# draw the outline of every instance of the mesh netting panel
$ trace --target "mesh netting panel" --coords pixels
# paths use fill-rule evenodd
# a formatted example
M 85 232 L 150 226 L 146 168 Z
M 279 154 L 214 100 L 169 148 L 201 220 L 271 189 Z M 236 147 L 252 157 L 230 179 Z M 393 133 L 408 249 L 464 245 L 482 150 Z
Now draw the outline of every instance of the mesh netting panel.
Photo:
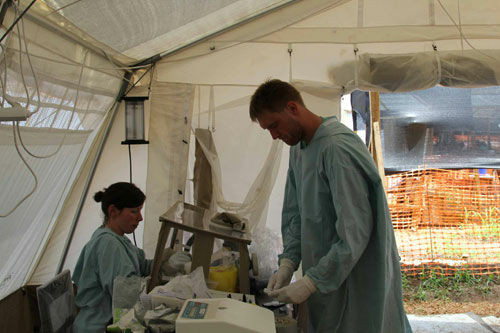
M 453 275 L 456 271 L 469 270 L 478 274 L 500 274 L 500 176 L 496 169 L 473 169 L 451 170 L 428 169 L 407 172 L 387 177 L 387 197 L 401 259 L 402 271 L 415 276 L 427 268 L 437 268 L 446 275 Z

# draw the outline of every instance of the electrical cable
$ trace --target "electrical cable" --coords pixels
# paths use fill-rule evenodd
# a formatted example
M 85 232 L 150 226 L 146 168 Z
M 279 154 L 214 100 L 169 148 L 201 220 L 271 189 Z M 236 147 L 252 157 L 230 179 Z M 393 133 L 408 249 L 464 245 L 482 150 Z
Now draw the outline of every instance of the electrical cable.
M 147 65 L 132 66 L 124 67 L 95 67 L 87 65 L 84 68 L 94 70 L 117 78 L 121 78 L 117 75 L 111 74 L 103 71 L 124 70 L 130 70 L 141 69 L 151 67 L 148 63 Z M 55 63 L 65 65 L 74 65 L 79 63 L 70 60 L 66 61 L 58 60 L 34 54 L 30 54 L 30 56 L 36 58 Z M 5 48 L 9 50 L 15 52 L 20 52 L 25 53 L 24 51 L 20 51 L 17 49 L 10 47 Z M 130 82 L 130 80 L 126 79 L 127 82 Z M 39 45 L 42 49 L 44 47 Z
M 154 69 L 150 70 L 150 80 L 148 86 L 148 99 L 149 99 L 151 91 L 151 87 L 153 78 L 154 70 L 156 69 L 152 67 L 154 66 L 153 59 L 151 59 L 151 63 L 150 64 L 151 68 L 153 68 Z
M 26 107 L 25 105 L 26 110 L 29 110 L 30 102 L 30 97 L 28 89 L 26 83 L 23 70 L 22 59 L 22 53 L 19 53 L 19 66 L 21 78 L 26 94 L 27 102 Z M 19 25 L 17 25 L 16 28 L 18 32 L 18 39 L 19 49 L 22 50 L 22 46 L 20 30 Z M 16 10 L 17 12 L 17 7 Z
M 63 9 L 67 8 L 83 0 L 76 0 L 72 2 L 63 6 L 53 10 L 44 16 L 46 17 L 52 14 L 62 10 Z
M 1 81 L 2 85 L 2 97 L 3 95 L 2 102 L 2 107 L 6 106 L 5 105 L 5 102 L 7 102 L 12 106 L 16 106 L 20 107 L 22 106 L 18 103 L 12 100 L 8 96 L 6 92 L 7 78 L 7 62 L 5 54 L 5 50 L 3 46 L 0 44 L 0 48 L 2 48 L 3 59 L 4 67 L 4 73 L 3 77 Z
M 124 67 L 95 67 L 87 65 L 85 67 L 86 69 L 90 69 L 98 71 L 111 70 L 131 70 L 147 68 L 151 66 L 150 64 L 145 64 L 147 65 L 130 66 Z M 34 54 L 30 54 L 31 57 L 33 57 L 51 62 L 66 65 L 71 65 L 80 64 L 75 61 L 68 60 L 68 61 L 57 60 L 55 59 L 39 55 Z M 19 50 L 11 47 L 5 47 L 8 49 L 15 52 L 19 52 Z M 128 79 L 125 81 L 130 82 Z
M 0 48 L 2 49 L 3 60 L 4 66 L 4 74 L 1 79 L 0 81 L 2 85 L 2 93 L 3 99 L 2 97 L 2 102 L 1 106 L 4 107 L 5 105 L 6 88 L 7 74 L 7 62 L 6 58 L 5 53 L 6 52 L 2 44 L 0 44 Z
M 82 66 L 80 70 L 78 85 L 77 87 L 75 100 L 73 104 L 73 110 L 70 118 L 68 122 L 68 125 L 64 133 L 63 137 L 58 146 L 56 150 L 52 153 L 48 155 L 44 156 L 39 156 L 34 154 L 30 152 L 24 144 L 20 132 L 19 126 L 20 125 L 16 124 L 17 130 L 21 144 L 23 148 L 29 155 L 33 157 L 42 159 L 44 158 L 48 158 L 53 156 L 59 152 L 64 142 L 72 122 L 75 112 L 79 96 L 79 91 L 81 86 L 81 82 L 83 75 L 83 71 L 84 67 Z M 86 60 L 88 54 L 88 50 L 84 53 L 84 58 L 81 64 L 84 64 Z
M 464 50 L 463 41 L 463 33 L 461 19 L 460 4 L 460 0 L 457 1 L 458 17 L 458 23 L 460 28 L 461 42 L 461 48 L 462 52 Z
M 0 43 L 3 41 L 6 36 L 7 36 L 17 23 L 25 14 L 36 1 L 37 0 L 33 0 L 24 10 L 16 19 L 6 31 L 0 39 Z
M 132 183 L 132 165 L 131 150 L 131 146 L 132 145 L 128 144 L 129 161 L 129 173 L 130 181 L 128 182 Z
M 38 185 L 38 182 L 37 177 L 33 170 L 22 155 L 19 149 L 16 137 L 15 125 L 17 125 L 18 121 L 13 122 L 13 133 L 14 145 L 19 156 L 25 165 L 33 176 L 35 183 L 31 191 L 22 199 L 6 214 L 0 214 L 0 217 L 7 217 L 13 213 L 25 200 L 33 194 L 36 189 Z
M 437 1 L 441 7 L 448 17 L 450 19 L 457 29 L 463 41 L 465 41 L 468 46 L 475 51 L 487 57 L 496 60 L 494 61 L 498 61 L 500 60 L 479 50 L 474 47 L 468 40 L 463 33 L 461 26 L 461 21 L 459 26 L 453 18 L 449 13 L 441 2 L 441 0 L 437 0 Z
M 25 30 L 24 24 L 24 20 L 21 20 L 21 23 L 23 38 L 26 54 L 30 67 L 33 77 L 35 87 L 37 95 L 37 109 L 29 115 L 32 115 L 36 113 L 40 110 L 40 96 L 39 87 L 35 71 L 34 70 L 30 57 L 27 44 Z M 28 95 L 28 104 L 32 97 Z M 22 63 L 20 60 L 20 65 L 22 68 Z M 19 39 L 20 41 L 20 37 L 19 35 Z M 28 109 L 28 105 L 26 108 Z M 20 50 L 22 50 L 21 47 Z
M 131 150 L 131 146 L 132 145 L 128 144 L 129 162 L 129 182 L 132 183 L 132 163 Z M 133 232 L 133 238 L 135 246 L 137 246 L 136 238 L 135 233 L 135 229 Z
M 6 217 L 13 213 L 25 200 L 33 194 L 37 187 L 38 183 L 36 175 L 32 169 L 22 155 L 19 149 L 19 146 L 16 137 L 16 132 L 22 147 L 26 153 L 33 157 L 38 158 L 47 158 L 52 156 L 56 154 L 61 148 L 69 129 L 74 114 L 74 110 L 78 99 L 79 89 L 81 82 L 83 70 L 83 66 L 80 73 L 79 82 L 75 100 L 73 112 L 68 123 L 68 127 L 64 134 L 63 138 L 60 143 L 59 146 L 55 152 L 49 155 L 45 156 L 38 156 L 33 154 L 27 149 L 22 140 L 21 134 L 19 128 L 19 121 L 13 122 L 13 134 L 15 146 L 17 152 L 19 156 L 22 160 L 33 176 L 35 180 L 35 184 L 32 190 L 22 199 L 6 214 L 1 214 L 0 217 Z M 88 51 L 87 51 L 84 57 L 83 64 L 85 62 Z M 4 84 L 2 84 L 2 90 L 4 90 Z M 3 61 L 6 61 L 5 57 Z

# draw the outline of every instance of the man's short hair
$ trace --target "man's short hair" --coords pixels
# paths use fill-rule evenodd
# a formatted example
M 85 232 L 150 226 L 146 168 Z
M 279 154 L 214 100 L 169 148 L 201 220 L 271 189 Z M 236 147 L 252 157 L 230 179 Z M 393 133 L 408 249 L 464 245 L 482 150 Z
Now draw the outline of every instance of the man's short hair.
M 268 80 L 259 86 L 252 96 L 249 109 L 250 117 L 252 121 L 256 121 L 257 117 L 262 113 L 266 111 L 269 112 L 281 112 L 286 106 L 289 101 L 294 101 L 304 106 L 302 98 L 298 90 L 288 83 L 277 79 Z

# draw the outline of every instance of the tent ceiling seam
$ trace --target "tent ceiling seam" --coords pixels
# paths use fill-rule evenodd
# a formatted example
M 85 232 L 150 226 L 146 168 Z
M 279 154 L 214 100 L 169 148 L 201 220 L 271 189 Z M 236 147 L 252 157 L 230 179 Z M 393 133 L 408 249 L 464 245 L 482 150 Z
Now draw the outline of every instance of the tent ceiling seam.
M 46 21 L 44 21 L 36 16 L 29 13 L 28 12 L 25 16 L 30 20 L 35 23 L 48 30 L 66 39 L 71 42 L 75 43 L 87 49 L 92 52 L 96 55 L 101 57 L 105 59 L 114 65 L 118 67 L 128 67 L 123 63 L 110 57 L 104 50 L 76 37 L 63 32 L 57 27 Z
M 169 51 L 159 53 L 160 59 L 174 54 L 198 44 L 202 43 L 222 34 L 226 32 L 248 23 L 276 11 L 300 1 L 301 0 L 290 0 L 285 3 L 275 7 L 269 9 L 256 15 L 243 20 L 230 26 L 201 38 L 190 43 Z

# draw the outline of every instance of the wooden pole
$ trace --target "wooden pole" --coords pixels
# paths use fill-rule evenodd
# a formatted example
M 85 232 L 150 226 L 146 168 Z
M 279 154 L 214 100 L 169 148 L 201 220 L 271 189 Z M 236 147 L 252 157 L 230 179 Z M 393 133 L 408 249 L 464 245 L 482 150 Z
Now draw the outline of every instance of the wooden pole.
M 378 92 L 370 92 L 370 125 L 371 131 L 369 148 L 371 153 L 379 172 L 382 182 L 383 186 L 386 187 L 385 174 L 383 159 L 382 146 L 381 142 L 380 119 L 380 97 Z
M 371 92 L 369 93 L 370 101 L 370 125 L 371 125 L 375 122 L 379 122 L 380 124 L 380 100 L 379 93 L 377 92 Z M 372 148 L 369 150 L 373 153 L 374 146 L 373 126 L 370 126 L 371 131 L 370 140 L 370 147 Z

